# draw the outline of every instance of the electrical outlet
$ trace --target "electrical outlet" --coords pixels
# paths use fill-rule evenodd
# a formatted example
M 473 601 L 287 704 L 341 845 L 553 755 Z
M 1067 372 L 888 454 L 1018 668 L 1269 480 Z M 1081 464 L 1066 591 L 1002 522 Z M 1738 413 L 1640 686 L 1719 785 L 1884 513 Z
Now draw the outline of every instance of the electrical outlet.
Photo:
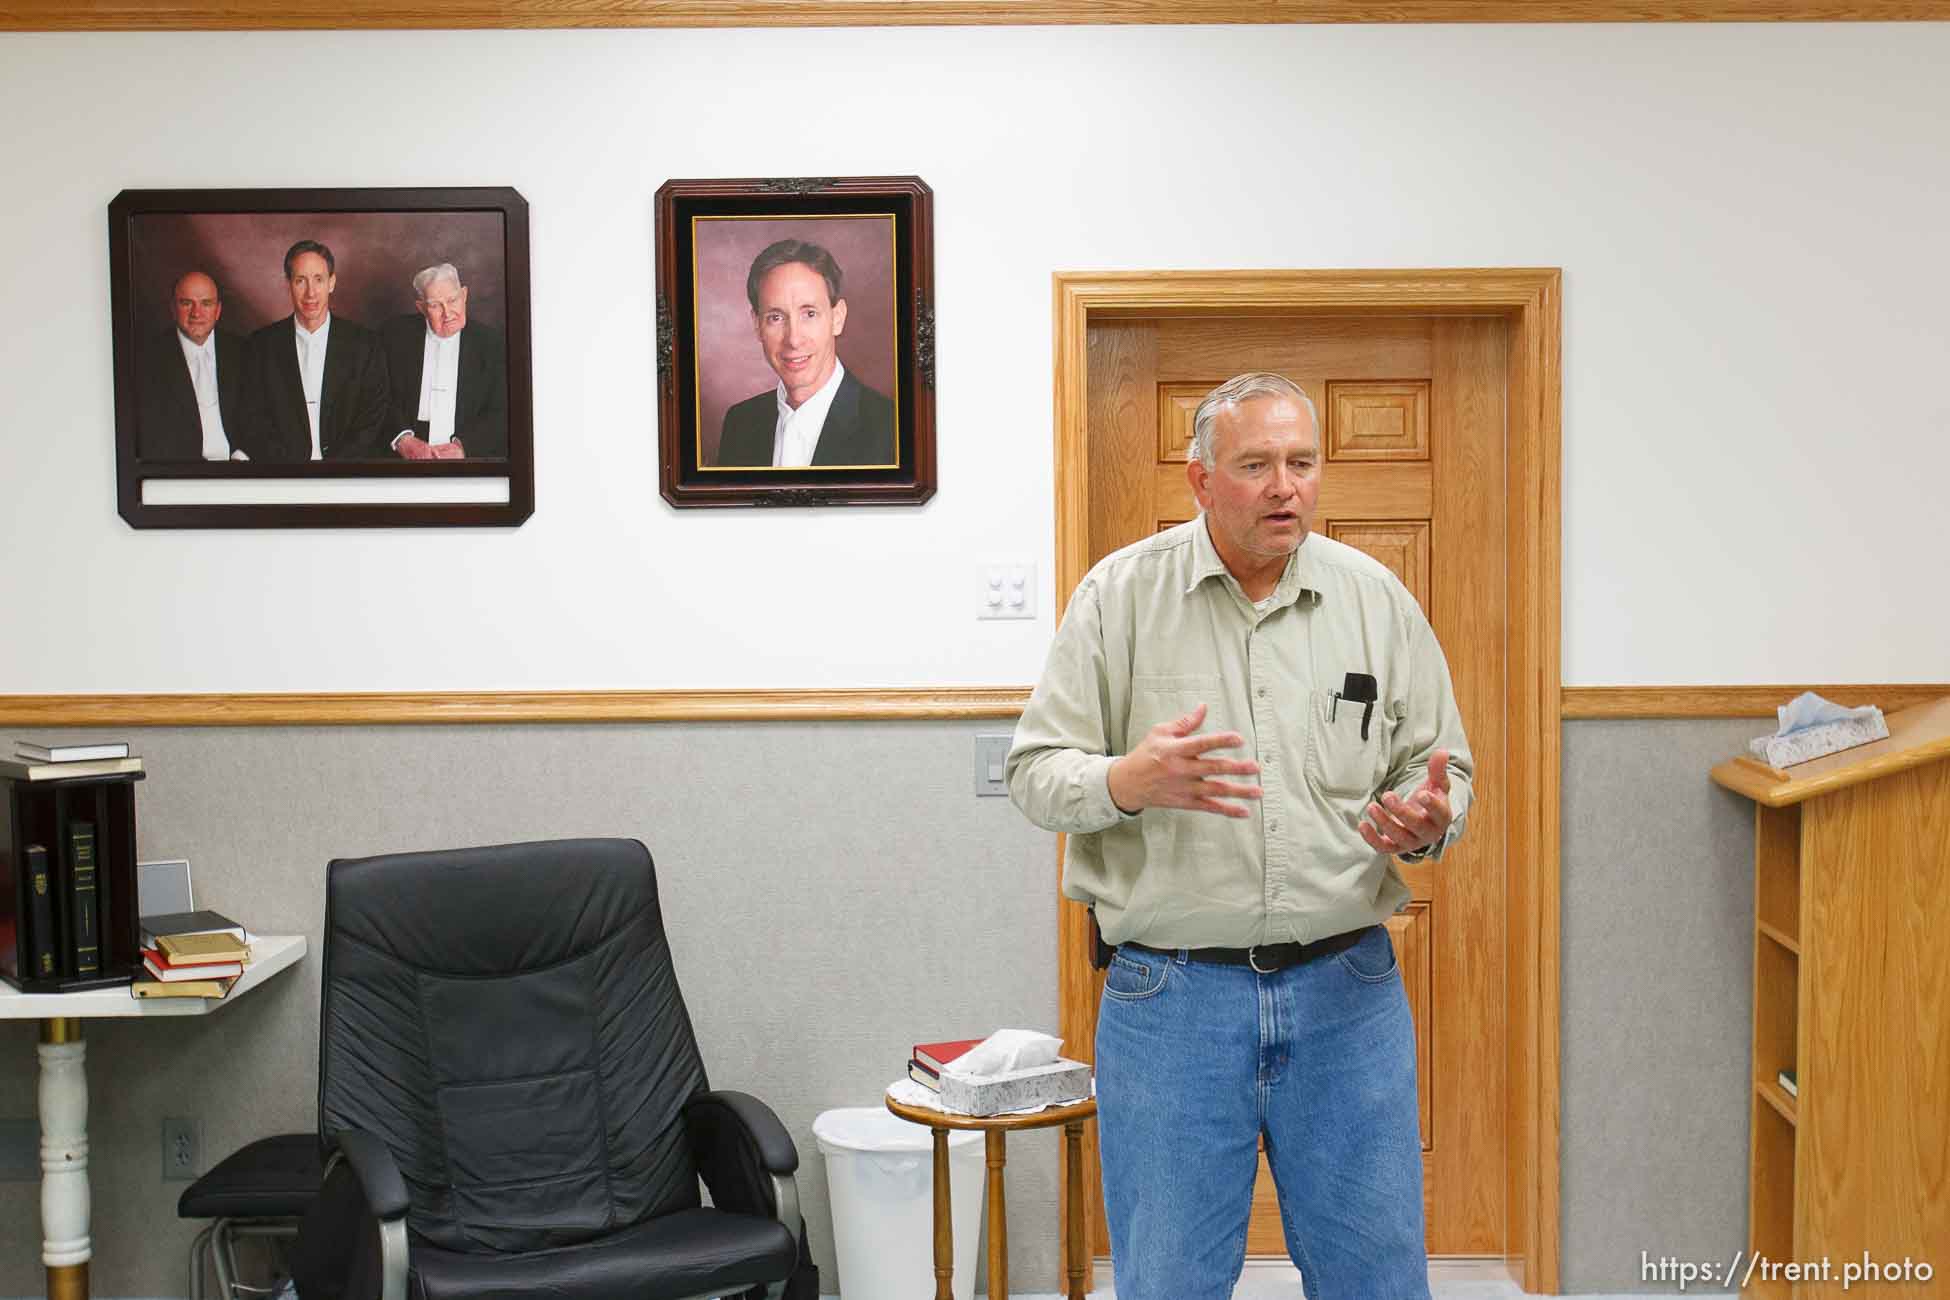
M 200 1132 L 196 1119 L 177 1117 L 162 1120 L 162 1177 L 164 1181 L 192 1181 L 198 1176 L 200 1141 Z

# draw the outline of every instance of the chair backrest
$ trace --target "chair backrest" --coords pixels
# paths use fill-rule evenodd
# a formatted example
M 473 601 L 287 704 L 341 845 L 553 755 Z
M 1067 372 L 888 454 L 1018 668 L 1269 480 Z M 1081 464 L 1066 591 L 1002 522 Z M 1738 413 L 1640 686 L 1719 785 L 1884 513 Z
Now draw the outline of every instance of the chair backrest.
M 328 870 L 321 1026 L 319 1111 L 321 1134 L 357 1128 L 374 1134 L 393 1152 L 410 1194 L 409 1228 L 438 1247 L 472 1252 L 524 1251 L 588 1240 L 658 1214 L 699 1204 L 696 1175 L 681 1116 L 684 1103 L 708 1084 L 673 970 L 649 851 L 633 840 L 568 840 L 332 861 Z

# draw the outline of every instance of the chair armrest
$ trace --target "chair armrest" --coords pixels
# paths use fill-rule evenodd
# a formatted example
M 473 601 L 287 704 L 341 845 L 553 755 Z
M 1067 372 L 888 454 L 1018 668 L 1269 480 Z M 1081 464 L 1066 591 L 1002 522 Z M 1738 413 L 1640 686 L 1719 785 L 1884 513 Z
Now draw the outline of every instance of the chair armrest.
M 404 1181 L 389 1150 L 369 1133 L 348 1130 L 331 1134 L 322 1145 L 326 1158 L 320 1191 L 301 1224 L 291 1258 L 292 1277 L 305 1300 L 406 1300 L 409 1263 L 406 1220 L 408 1200 Z
M 797 1240 L 804 1230 L 794 1174 L 798 1165 L 798 1153 L 782 1123 L 768 1106 L 748 1094 L 724 1090 L 699 1093 L 688 1102 L 683 1113 L 694 1161 L 716 1207 L 724 1210 L 777 1219 Z
M 719 1089 L 698 1094 L 687 1103 L 683 1116 L 690 1131 L 693 1151 L 701 1167 L 732 1153 L 725 1148 L 732 1143 L 744 1147 L 766 1174 L 787 1175 L 795 1173 L 799 1163 L 797 1150 L 779 1118 L 765 1103 L 746 1093 Z
M 409 1208 L 409 1200 L 403 1178 L 390 1151 L 373 1135 L 357 1130 L 346 1130 L 332 1134 L 327 1140 L 327 1171 L 336 1158 L 342 1156 L 356 1177 L 370 1213 L 381 1221 L 400 1218 Z

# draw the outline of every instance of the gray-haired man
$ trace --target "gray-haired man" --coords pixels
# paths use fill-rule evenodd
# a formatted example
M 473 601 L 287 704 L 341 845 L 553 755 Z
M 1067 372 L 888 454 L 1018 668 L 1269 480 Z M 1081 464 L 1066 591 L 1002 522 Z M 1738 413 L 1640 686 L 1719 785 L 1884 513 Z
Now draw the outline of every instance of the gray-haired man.
M 394 319 L 381 328 L 391 377 L 392 450 L 405 459 L 500 458 L 507 456 L 508 428 L 505 347 L 499 331 L 468 319 L 468 291 L 453 264 L 444 262 L 421 269 L 412 279 L 417 313 Z
M 1200 403 L 1188 476 L 1202 515 L 1105 557 L 1078 585 L 1016 736 L 1006 769 L 1013 800 L 1040 827 L 1070 833 L 1062 892 L 1092 906 L 1110 957 L 1095 1040 L 1104 1193 L 1119 1300 L 1223 1300 L 1241 1273 L 1259 1140 L 1263 1137 L 1289 1246 L 1308 1297 L 1427 1297 L 1414 1028 L 1384 921 L 1411 897 L 1392 860 L 1435 857 L 1461 833 L 1473 770 L 1443 654 L 1415 599 L 1381 563 L 1311 530 L 1323 468 L 1318 423 L 1305 391 L 1281 376 L 1256 372 L 1227 381 Z

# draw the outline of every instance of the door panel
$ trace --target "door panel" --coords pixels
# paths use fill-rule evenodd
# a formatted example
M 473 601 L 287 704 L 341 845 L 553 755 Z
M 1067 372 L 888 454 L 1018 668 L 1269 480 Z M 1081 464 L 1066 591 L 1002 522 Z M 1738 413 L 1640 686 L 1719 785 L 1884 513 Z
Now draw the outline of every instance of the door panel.
M 1091 559 L 1198 513 L 1184 473 L 1193 410 L 1206 391 L 1224 378 L 1250 369 L 1275 370 L 1301 383 L 1320 411 L 1325 459 L 1316 530 L 1372 554 L 1398 575 L 1428 613 L 1447 655 L 1478 770 L 1468 833 L 1441 863 L 1399 867 L 1414 899 L 1389 924 L 1416 1029 L 1428 1244 L 1432 1254 L 1494 1254 L 1503 1251 L 1503 812 L 1499 799 L 1504 749 L 1503 462 L 1507 327 L 1498 317 L 1173 318 L 1093 324 L 1089 333 Z M 1270 1177 L 1262 1158 L 1247 1245 L 1252 1254 L 1286 1254 Z M 1099 1216 L 1098 1254 L 1109 1250 Z
M 1425 381 L 1393 382 L 1331 382 L 1326 385 L 1327 397 L 1323 418 L 1327 422 L 1328 458 L 1338 461 L 1369 460 L 1400 461 L 1429 459 L 1429 383 Z

